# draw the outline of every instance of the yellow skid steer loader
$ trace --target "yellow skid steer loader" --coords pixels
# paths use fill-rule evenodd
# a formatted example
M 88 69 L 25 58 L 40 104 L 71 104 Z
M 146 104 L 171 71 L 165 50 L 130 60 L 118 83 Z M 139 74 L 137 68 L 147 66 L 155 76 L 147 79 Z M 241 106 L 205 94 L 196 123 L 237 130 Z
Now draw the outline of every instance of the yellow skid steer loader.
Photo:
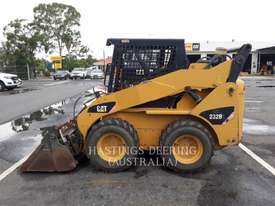
M 229 145 L 235 145 L 241 142 L 244 107 L 244 83 L 238 77 L 251 50 L 251 44 L 246 44 L 236 49 L 227 50 L 227 53 L 219 54 L 209 58 L 202 58 L 195 63 L 189 64 L 185 50 L 184 39 L 107 39 L 107 45 L 114 45 L 112 64 L 106 72 L 106 92 L 94 91 L 93 97 L 71 121 L 56 129 L 46 130 L 41 144 L 21 167 L 21 171 L 25 172 L 34 171 L 42 171 L 46 172 L 57 171 L 69 171 L 76 168 L 78 156 L 86 156 L 94 167 L 105 171 L 116 172 L 125 170 L 132 166 L 140 150 L 149 150 L 156 147 L 160 150 L 164 165 L 177 172 L 189 172 L 198 171 L 209 163 L 214 151 Z M 228 53 L 236 53 L 233 59 Z

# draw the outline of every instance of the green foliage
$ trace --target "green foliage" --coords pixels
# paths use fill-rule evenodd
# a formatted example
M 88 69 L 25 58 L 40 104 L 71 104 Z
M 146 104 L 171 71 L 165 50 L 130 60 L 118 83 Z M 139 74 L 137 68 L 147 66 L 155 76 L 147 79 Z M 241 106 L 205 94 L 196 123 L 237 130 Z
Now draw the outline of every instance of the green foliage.
M 71 71 L 74 69 L 72 68 L 80 67 L 87 68 L 93 65 L 93 63 L 97 60 L 93 58 L 92 55 L 88 55 L 86 58 L 82 58 L 78 59 L 76 56 L 72 56 L 68 55 L 63 59 L 62 64 L 63 62 L 63 69 Z
M 36 58 L 34 63 L 36 66 L 37 71 L 42 71 L 46 70 L 47 61 L 43 59 L 40 59 Z
M 52 3 L 50 4 L 40 4 L 33 9 L 34 15 L 34 24 L 37 30 L 44 34 L 43 44 L 47 51 L 56 49 L 57 48 L 61 57 L 63 52 L 64 46 L 67 50 L 69 54 L 73 48 L 74 49 L 81 45 L 80 39 L 81 37 L 79 30 L 81 14 L 72 6 L 59 3 Z
M 33 9 L 34 17 L 33 23 L 23 19 L 16 19 L 12 21 L 6 26 L 4 28 L 3 32 L 5 39 L 0 48 L 0 64 L 8 66 L 23 65 L 29 64 L 30 67 L 34 67 L 39 71 L 46 71 L 46 61 L 41 59 L 36 59 L 36 54 L 43 51 L 45 54 L 49 54 L 57 50 L 61 57 L 66 48 L 67 54 L 63 62 L 63 69 L 71 70 L 76 67 L 89 67 L 96 61 L 89 53 L 89 48 L 81 44 L 81 35 L 79 30 L 81 14 L 72 6 L 59 3 L 52 3 L 48 4 L 40 4 Z
M 6 40 L 2 45 L 3 55 L 3 60 L 6 64 L 11 65 L 24 65 L 33 63 L 35 58 L 35 52 L 40 49 L 38 43 L 40 39 L 40 35 L 33 28 L 33 24 L 28 22 L 23 19 L 16 19 L 10 22 L 7 26 L 4 27 L 3 33 Z

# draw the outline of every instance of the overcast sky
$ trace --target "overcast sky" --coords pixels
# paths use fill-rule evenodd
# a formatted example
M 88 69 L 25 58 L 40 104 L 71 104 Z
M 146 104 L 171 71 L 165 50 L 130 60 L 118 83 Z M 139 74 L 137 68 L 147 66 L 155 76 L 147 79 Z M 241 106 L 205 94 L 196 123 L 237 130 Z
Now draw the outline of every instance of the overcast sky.
M 93 54 L 98 58 L 102 57 L 104 46 L 105 48 L 106 38 L 111 37 L 144 38 L 184 38 L 187 42 L 210 41 L 230 41 L 234 39 L 237 41 L 275 41 L 275 1 L 269 0 L 254 1 L 238 0 L 223 1 L 221 0 L 192 0 L 188 1 L 184 0 L 168 0 L 164 1 L 160 0 L 59 0 L 55 1 L 41 0 L 2 0 L 0 10 L 0 29 L 2 34 L 2 28 L 11 20 L 18 18 L 32 19 L 32 8 L 41 3 L 60 2 L 72 5 L 81 13 L 81 30 L 83 43 L 87 45 L 93 50 Z M 1 42 L 4 36 L 1 34 Z

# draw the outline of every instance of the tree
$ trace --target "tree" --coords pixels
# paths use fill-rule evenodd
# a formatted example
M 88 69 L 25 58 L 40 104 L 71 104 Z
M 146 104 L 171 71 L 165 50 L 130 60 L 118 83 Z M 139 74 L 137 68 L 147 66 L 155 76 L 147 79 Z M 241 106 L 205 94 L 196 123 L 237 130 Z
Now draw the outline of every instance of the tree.
M 63 69 L 71 71 L 74 68 L 78 67 L 87 68 L 93 65 L 93 63 L 97 60 L 91 56 L 93 55 L 88 54 L 87 57 L 83 58 L 77 58 L 77 56 L 73 55 L 66 55 L 63 61 L 62 60 L 63 65 Z
M 42 50 L 47 54 L 52 52 L 57 49 L 61 57 L 65 48 L 67 50 L 67 54 L 63 63 L 65 69 L 72 69 L 75 67 L 90 67 L 95 60 L 89 53 L 89 48 L 81 44 L 81 35 L 79 29 L 80 23 L 80 13 L 73 7 L 68 5 L 57 3 L 50 4 L 40 4 L 33 9 L 34 15 L 34 19 L 32 23 L 24 19 L 16 19 L 12 21 L 6 26 L 4 28 L 3 32 L 5 39 L 0 48 L 0 65 L 24 65 L 28 64 L 32 67 L 36 67 L 36 70 L 44 70 L 46 63 L 43 59 L 40 60 L 36 58 L 36 54 Z
M 26 20 L 22 19 L 16 19 L 12 21 L 11 21 L 8 25 L 4 27 L 3 33 L 6 40 L 3 44 L 2 46 L 3 54 L 2 59 L 6 62 L 4 63 L 8 65 L 15 64 L 20 64 L 33 63 L 35 58 L 35 52 L 39 50 L 39 46 L 40 36 L 33 28 L 33 24 L 32 23 L 28 23 Z
M 3 42 L 0 48 L 0 67 L 3 66 L 4 68 L 6 60 L 6 55 L 5 50 L 3 46 Z
M 58 49 L 60 57 L 63 55 L 63 49 L 66 48 L 69 54 L 75 47 L 76 49 L 81 43 L 80 39 L 81 37 L 79 30 L 81 14 L 72 6 L 59 3 L 52 3 L 50 4 L 40 4 L 33 9 L 34 15 L 34 24 L 37 30 L 42 34 L 44 34 L 43 38 L 43 42 L 44 46 L 48 51 L 51 50 Z

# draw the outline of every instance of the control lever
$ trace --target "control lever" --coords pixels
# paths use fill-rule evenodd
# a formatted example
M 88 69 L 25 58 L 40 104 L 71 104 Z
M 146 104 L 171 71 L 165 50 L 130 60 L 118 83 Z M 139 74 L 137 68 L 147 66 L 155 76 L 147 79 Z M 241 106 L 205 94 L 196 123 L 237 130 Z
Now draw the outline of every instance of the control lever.
M 93 91 L 97 99 L 98 98 L 101 96 L 99 91 L 95 91 L 94 87 L 93 86 Z

